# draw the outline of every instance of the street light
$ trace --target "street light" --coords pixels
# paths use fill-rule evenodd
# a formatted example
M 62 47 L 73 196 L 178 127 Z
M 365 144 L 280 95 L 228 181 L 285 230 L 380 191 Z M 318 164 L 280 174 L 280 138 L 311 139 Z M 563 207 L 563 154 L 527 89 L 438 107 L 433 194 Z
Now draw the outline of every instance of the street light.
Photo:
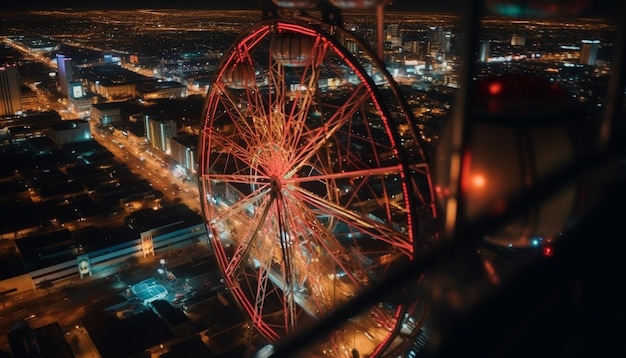
M 157 269 L 157 272 L 162 275 L 165 275 L 167 272 L 167 270 L 165 266 L 166 262 L 165 259 L 160 259 L 159 262 L 161 266 L 161 267 Z

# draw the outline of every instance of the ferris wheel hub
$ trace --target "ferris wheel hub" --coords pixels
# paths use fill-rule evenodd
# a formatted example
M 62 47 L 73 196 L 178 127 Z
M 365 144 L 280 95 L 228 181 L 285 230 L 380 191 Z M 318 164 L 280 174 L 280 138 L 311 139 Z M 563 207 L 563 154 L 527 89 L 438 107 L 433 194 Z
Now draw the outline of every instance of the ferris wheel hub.
M 282 183 L 280 179 L 276 176 L 271 176 L 270 179 L 270 185 L 271 191 L 273 196 L 278 197 L 280 196 L 281 189 L 282 187 Z

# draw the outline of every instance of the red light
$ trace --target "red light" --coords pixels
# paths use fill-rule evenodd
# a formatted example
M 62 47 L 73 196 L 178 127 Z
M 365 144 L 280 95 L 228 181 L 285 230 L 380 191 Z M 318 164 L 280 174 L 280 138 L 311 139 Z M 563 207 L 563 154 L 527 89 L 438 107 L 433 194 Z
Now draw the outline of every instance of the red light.
M 501 93 L 502 89 L 502 84 L 499 82 L 494 82 L 489 85 L 488 90 L 489 94 L 494 95 Z
M 553 255 L 554 251 L 552 247 L 550 246 L 544 246 L 542 250 L 543 255 L 546 257 L 551 257 Z

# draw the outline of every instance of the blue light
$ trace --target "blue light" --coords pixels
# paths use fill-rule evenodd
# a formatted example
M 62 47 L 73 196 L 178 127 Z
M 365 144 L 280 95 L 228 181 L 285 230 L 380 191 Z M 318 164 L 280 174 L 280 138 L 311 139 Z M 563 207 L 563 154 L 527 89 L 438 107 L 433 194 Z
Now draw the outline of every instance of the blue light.
M 539 240 L 537 239 L 533 239 L 532 241 L 532 245 L 533 247 L 537 247 L 539 244 Z

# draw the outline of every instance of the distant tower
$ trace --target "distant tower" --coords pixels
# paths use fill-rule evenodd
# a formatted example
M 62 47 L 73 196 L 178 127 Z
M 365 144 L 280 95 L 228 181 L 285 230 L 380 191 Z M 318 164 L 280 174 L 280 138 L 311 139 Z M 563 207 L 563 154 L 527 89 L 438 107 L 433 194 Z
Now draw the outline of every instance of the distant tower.
M 430 49 L 432 52 L 431 54 L 435 55 L 437 53 L 450 53 L 451 49 L 452 35 L 451 31 L 442 29 L 441 27 L 429 27 L 427 34 L 427 40 L 430 44 Z
M 579 63 L 587 65 L 595 65 L 597 58 L 598 49 L 600 41 L 598 40 L 581 40 L 581 45 Z
M 430 48 L 431 54 L 439 52 L 441 43 L 441 39 L 443 36 L 443 29 L 439 27 L 430 27 L 427 31 L 426 38 L 430 45 Z
M 479 62 L 484 62 L 482 63 L 488 62 L 489 55 L 490 49 L 490 43 L 488 42 L 483 42 L 480 44 L 479 59 L 478 57 Z
M 72 66 L 72 59 L 68 58 L 61 54 L 57 54 L 56 58 L 57 60 L 58 71 L 59 79 L 59 91 L 67 97 L 70 97 L 70 82 L 74 82 L 74 76 Z
M 21 97 L 21 87 L 17 67 L 14 65 L 7 65 L 0 67 L 0 116 L 8 116 L 13 115 L 22 110 Z
M 397 47 L 402 46 L 402 42 L 400 33 L 399 24 L 389 24 L 387 25 L 386 36 L 386 41 L 390 42 L 392 47 Z
M 441 51 L 447 54 L 451 53 L 452 35 L 451 31 L 447 30 L 442 32 L 441 45 Z

